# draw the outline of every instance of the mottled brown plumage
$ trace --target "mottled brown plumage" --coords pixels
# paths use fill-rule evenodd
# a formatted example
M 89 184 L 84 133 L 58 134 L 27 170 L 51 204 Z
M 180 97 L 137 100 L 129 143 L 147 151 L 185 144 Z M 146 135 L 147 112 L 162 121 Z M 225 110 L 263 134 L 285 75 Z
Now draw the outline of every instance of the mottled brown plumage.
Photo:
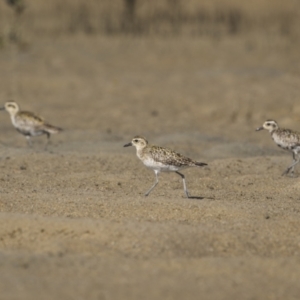
M 63 130 L 58 127 L 53 126 L 45 122 L 44 119 L 38 116 L 31 112 L 24 111 L 20 111 L 19 107 L 17 103 L 10 101 L 12 102 L 6 102 L 4 106 L 1 110 L 6 110 L 10 115 L 13 126 L 17 129 L 17 131 L 26 136 L 26 137 L 30 146 L 31 142 L 30 137 L 35 136 L 46 134 L 49 141 L 49 139 L 51 134 L 57 133 Z
M 204 166 L 208 164 L 195 161 L 176 152 L 170 149 L 152 145 L 153 146 L 149 145 L 147 140 L 141 136 L 137 136 L 132 139 L 132 141 L 123 147 L 131 146 L 135 146 L 136 148 L 138 158 L 143 162 L 145 166 L 152 169 L 155 173 L 156 177 L 156 181 L 152 187 L 147 191 L 145 195 L 148 196 L 153 189 L 158 183 L 158 174 L 161 172 L 175 172 L 182 177 L 183 181 L 184 189 L 186 196 L 189 197 L 189 195 L 186 186 L 185 179 L 184 175 L 177 171 L 190 167 Z
M 269 131 L 274 142 L 281 148 L 288 151 L 292 152 L 293 156 L 293 161 L 291 165 L 286 169 L 282 175 L 285 175 L 290 173 L 293 174 L 295 165 L 299 163 L 300 141 L 300 133 L 289 129 L 279 128 L 278 124 L 276 121 L 272 120 L 268 120 L 264 122 L 263 126 L 256 129 L 258 131 L 265 129 Z
M 193 161 L 193 160 L 178 153 L 170 149 L 157 146 L 154 146 L 145 148 L 143 153 L 143 157 L 149 155 L 153 157 L 154 161 L 163 163 L 167 165 L 179 167 L 178 168 L 188 167 L 192 167 L 197 166 L 197 162 Z

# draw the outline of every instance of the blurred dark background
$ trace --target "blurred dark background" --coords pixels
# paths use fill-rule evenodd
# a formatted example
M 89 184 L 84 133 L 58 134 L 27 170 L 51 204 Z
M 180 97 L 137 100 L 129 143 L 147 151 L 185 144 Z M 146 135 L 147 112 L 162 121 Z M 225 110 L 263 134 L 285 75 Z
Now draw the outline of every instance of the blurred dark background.
M 300 1 L 290 0 L 254 0 L 250 1 L 230 0 L 84 0 L 0 0 L 0 96 L 3 100 L 14 99 L 25 109 L 42 112 L 47 108 L 47 117 L 60 120 L 56 123 L 62 127 L 99 130 L 131 136 L 142 128 L 145 135 L 164 132 L 207 132 L 218 135 L 227 135 L 234 139 L 243 138 L 245 133 L 256 142 L 261 139 L 251 131 L 268 118 L 275 118 L 281 125 L 297 129 L 296 125 L 300 119 L 299 87 L 300 65 Z M 3 125 L 11 126 L 4 121 Z
M 277 34 L 294 38 L 298 37 L 300 30 L 300 2 L 293 0 L 284 1 L 278 0 L 256 0 L 250 1 L 228 0 L 154 0 L 150 1 L 144 0 L 104 0 L 100 1 L 90 0 L 67 0 L 63 1 L 57 0 L 48 1 L 38 0 L 1 0 L 0 5 L 1 30 L 0 35 L 2 45 L 7 39 L 16 41 L 21 26 L 23 32 L 37 37 L 41 35 L 64 35 L 80 33 L 91 35 L 95 34 L 108 35 L 128 34 L 139 35 L 151 35 L 168 36 L 172 35 L 207 36 L 219 38 L 225 35 L 232 35 L 256 33 Z

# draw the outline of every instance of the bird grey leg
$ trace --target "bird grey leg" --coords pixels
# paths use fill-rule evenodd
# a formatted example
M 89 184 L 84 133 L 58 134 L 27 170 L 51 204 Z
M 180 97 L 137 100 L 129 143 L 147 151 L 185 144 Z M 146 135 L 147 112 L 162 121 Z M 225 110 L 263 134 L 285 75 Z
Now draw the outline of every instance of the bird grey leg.
M 145 194 L 145 196 L 148 196 L 153 189 L 155 188 L 159 181 L 158 180 L 158 176 L 159 172 L 155 170 L 154 173 L 155 171 L 156 180 L 153 186 L 151 186 L 151 187 Z
M 47 142 L 46 142 L 44 150 L 47 150 L 49 144 L 50 138 L 50 133 L 46 132 L 45 133 L 47 136 Z
M 186 185 L 185 178 L 185 176 L 181 173 L 177 171 L 175 172 L 179 175 L 180 175 L 183 181 L 183 185 L 185 194 L 186 194 L 187 198 L 190 198 Z
M 295 154 L 293 151 L 293 162 L 286 170 L 282 175 L 288 175 L 286 174 L 290 173 L 294 174 L 294 169 L 295 165 L 299 163 L 299 156 L 297 156 L 297 159 Z
M 30 135 L 26 135 L 27 143 L 29 147 L 33 147 L 32 146 L 31 136 Z

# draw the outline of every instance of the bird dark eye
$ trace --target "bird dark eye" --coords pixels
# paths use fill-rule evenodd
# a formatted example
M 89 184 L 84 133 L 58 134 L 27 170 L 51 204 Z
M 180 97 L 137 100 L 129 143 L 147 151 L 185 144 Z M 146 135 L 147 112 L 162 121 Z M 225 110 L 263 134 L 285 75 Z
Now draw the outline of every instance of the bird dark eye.
M 139 141 L 136 139 L 133 141 L 137 143 Z
M 269 126 L 272 124 L 268 123 L 265 125 Z

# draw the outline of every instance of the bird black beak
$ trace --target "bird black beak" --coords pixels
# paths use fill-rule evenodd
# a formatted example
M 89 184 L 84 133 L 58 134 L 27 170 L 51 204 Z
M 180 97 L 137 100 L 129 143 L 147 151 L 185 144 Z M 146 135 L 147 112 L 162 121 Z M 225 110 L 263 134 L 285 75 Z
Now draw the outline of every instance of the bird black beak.
M 132 146 L 132 142 L 126 144 L 122 147 L 127 147 Z
M 0 110 L 5 110 L 5 107 L 0 107 Z
M 260 127 L 256 128 L 256 131 L 259 131 L 265 129 L 263 127 Z

